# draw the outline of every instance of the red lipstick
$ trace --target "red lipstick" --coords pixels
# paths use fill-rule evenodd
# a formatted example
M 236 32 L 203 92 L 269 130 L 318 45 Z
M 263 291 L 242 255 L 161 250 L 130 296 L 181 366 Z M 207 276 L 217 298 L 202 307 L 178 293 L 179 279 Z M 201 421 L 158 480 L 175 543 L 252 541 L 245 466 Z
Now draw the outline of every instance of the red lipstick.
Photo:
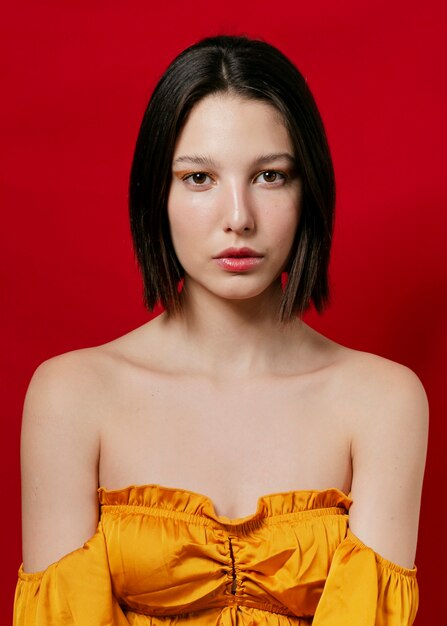
M 214 257 L 215 260 L 218 266 L 227 271 L 232 272 L 244 272 L 253 269 L 262 263 L 263 255 L 255 250 L 247 247 L 239 248 L 232 247 L 224 250 Z

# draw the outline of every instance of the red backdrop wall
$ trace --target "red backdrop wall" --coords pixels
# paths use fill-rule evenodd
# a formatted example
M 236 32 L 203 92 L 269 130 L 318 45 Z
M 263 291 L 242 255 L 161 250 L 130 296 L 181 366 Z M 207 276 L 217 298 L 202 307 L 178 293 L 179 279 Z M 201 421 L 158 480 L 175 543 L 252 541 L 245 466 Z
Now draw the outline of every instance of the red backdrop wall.
M 1 471 L 3 476 L 1 598 L 1 623 L 11 623 L 13 591 L 21 558 L 19 440 L 23 398 L 31 375 L 40 362 L 62 352 L 105 342 L 145 322 L 149 318 L 141 303 L 141 283 L 133 257 L 127 217 L 127 183 L 133 147 L 149 93 L 169 62 L 180 50 L 203 36 L 224 32 L 261 37 L 281 48 L 306 74 L 325 121 L 334 158 L 338 185 L 337 221 L 331 270 L 332 306 L 321 318 L 311 311 L 305 320 L 324 334 L 351 347 L 373 352 L 407 365 L 419 375 L 427 391 L 431 410 L 430 445 L 425 481 L 417 559 L 421 596 L 417 625 L 437 623 L 444 610 L 445 539 L 442 515 L 445 432 L 442 390 L 446 337 L 442 323 L 446 318 L 446 191 L 444 162 L 446 98 L 442 2 L 329 0 L 279 3 L 227 0 L 223 3 L 172 0 L 168 3 L 99 1 L 51 2 L 16 2 L 3 6 L 0 36 L 4 80 L 0 124 L 4 153 L 0 172 L 1 190 L 2 370 Z

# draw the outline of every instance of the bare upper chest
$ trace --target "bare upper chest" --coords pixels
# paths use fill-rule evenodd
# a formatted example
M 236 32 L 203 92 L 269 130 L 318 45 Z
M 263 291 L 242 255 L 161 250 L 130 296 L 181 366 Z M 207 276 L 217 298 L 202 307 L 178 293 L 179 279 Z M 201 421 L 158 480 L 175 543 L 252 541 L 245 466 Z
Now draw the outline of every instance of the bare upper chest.
M 209 495 L 226 514 L 237 517 L 239 513 L 250 512 L 259 496 L 268 493 L 298 489 L 321 489 L 334 486 L 347 491 L 350 485 L 350 463 L 343 392 L 330 371 L 295 377 L 256 377 L 219 381 L 200 376 L 175 376 L 151 372 L 130 371 L 122 373 L 109 401 L 111 407 L 101 437 L 100 483 L 109 488 L 152 483 L 188 489 Z

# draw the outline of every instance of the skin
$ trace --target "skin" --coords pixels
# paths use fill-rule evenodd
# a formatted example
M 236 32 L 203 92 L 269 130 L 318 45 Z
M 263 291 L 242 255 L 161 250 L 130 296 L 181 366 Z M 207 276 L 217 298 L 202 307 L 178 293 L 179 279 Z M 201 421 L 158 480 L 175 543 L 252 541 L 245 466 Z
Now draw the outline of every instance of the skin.
M 69 352 L 43 362 L 32 377 L 24 403 L 22 437 L 23 560 L 25 572 L 40 571 L 92 537 L 98 522 L 97 486 L 113 488 L 154 483 L 191 490 L 211 497 L 218 514 L 236 518 L 252 514 L 261 495 L 292 490 L 337 488 L 353 496 L 349 525 L 353 533 L 384 557 L 404 567 L 413 567 L 427 442 L 428 403 L 422 383 L 411 369 L 379 356 L 347 348 L 318 333 L 299 319 L 282 326 L 277 320 L 281 276 L 300 217 L 301 183 L 289 158 L 277 157 L 259 162 L 260 155 L 292 154 L 291 142 L 276 109 L 264 103 L 221 95 L 209 97 L 196 104 L 176 142 L 168 211 L 174 245 L 185 272 L 185 308 L 181 316 L 162 315 L 127 334 L 101 346 Z M 223 271 L 212 257 L 228 246 L 248 246 L 263 253 L 262 263 L 253 271 L 240 274 Z M 200 155 L 201 164 L 190 160 Z

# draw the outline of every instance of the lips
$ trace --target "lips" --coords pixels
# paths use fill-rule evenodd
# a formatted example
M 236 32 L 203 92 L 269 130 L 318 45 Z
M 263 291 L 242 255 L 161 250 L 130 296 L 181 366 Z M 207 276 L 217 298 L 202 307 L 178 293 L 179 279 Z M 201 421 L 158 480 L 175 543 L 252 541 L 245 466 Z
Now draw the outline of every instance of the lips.
M 256 269 L 263 261 L 264 255 L 250 248 L 246 247 L 238 248 L 232 247 L 221 251 L 214 259 L 215 263 L 222 269 L 233 274 L 237 274 Z
M 215 259 L 222 258 L 261 258 L 263 255 L 255 250 L 247 247 L 237 248 L 232 247 L 224 250 L 214 257 Z

